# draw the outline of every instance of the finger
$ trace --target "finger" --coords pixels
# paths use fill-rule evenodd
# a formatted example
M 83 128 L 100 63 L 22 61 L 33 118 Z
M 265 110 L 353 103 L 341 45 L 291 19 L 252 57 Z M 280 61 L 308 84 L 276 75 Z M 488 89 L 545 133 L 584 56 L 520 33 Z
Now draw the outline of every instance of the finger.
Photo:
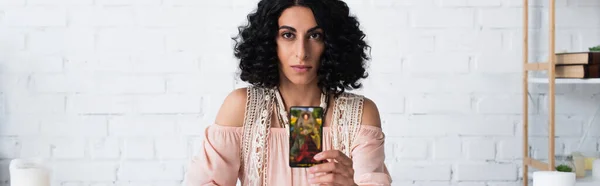
M 321 184 L 340 185 L 351 185 L 353 181 L 349 178 L 341 175 L 339 174 L 332 173 L 328 174 L 320 175 L 309 179 L 309 183 L 314 184 Z
M 348 166 L 352 167 L 352 160 L 344 154 L 338 150 L 327 150 L 329 151 L 324 151 L 320 153 L 319 153 L 313 157 L 317 160 L 332 159 L 334 159 L 343 164 Z
M 346 177 L 352 177 L 353 173 L 353 172 L 352 168 L 338 163 L 332 162 L 327 162 L 329 163 L 325 163 L 313 166 L 308 170 L 309 172 L 314 174 L 317 173 L 331 173 L 340 174 Z

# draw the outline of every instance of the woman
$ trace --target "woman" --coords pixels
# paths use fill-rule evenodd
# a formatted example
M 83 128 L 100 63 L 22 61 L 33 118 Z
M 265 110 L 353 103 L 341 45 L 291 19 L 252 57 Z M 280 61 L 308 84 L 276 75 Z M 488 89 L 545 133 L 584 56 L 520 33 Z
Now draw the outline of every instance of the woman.
M 240 28 L 240 32 L 235 49 L 235 56 L 240 59 L 240 78 L 252 86 L 234 90 L 225 99 L 216 117 L 214 124 L 206 128 L 203 146 L 199 153 L 192 159 L 185 176 L 185 183 L 189 186 L 214 185 L 228 186 L 235 185 L 239 178 L 242 185 L 344 185 L 390 185 L 391 181 L 388 171 L 384 163 L 384 135 L 380 127 L 380 119 L 376 105 L 370 99 L 345 91 L 361 87 L 359 80 L 367 77 L 364 63 L 368 58 L 365 52 L 368 46 L 363 39 L 365 35 L 359 28 L 359 24 L 356 18 L 349 15 L 349 9 L 344 2 L 337 0 L 260 0 L 256 11 L 248 15 L 249 25 Z M 322 106 L 325 111 L 322 146 L 324 151 L 314 156 L 317 161 L 329 161 L 309 168 L 290 168 L 289 163 L 289 145 L 288 114 L 290 106 Z

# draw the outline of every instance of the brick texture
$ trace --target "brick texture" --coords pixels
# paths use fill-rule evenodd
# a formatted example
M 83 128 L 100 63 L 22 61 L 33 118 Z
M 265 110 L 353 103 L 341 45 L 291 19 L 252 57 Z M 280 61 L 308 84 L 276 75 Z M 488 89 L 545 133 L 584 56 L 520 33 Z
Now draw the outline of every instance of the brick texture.
M 173 186 L 181 184 L 187 161 L 198 152 L 205 127 L 212 123 L 219 107 L 228 92 L 244 85 L 235 76 L 237 62 L 232 56 L 231 36 L 237 34 L 237 28 L 256 5 L 255 0 L 0 0 L 0 186 L 8 186 L 8 162 L 14 158 L 35 156 L 51 159 L 54 168 L 53 183 L 58 186 Z M 521 80 L 522 38 L 522 0 L 347 0 L 353 14 L 357 15 L 372 47 L 372 60 L 369 67 L 370 78 L 364 81 L 364 89 L 358 91 L 375 101 L 381 113 L 383 129 L 386 133 L 386 162 L 396 185 L 411 186 L 521 186 L 522 94 Z M 584 85 L 561 85 L 557 87 L 557 153 L 567 153 L 576 150 L 597 150 L 600 134 L 597 121 L 588 129 L 586 124 L 599 102 L 600 89 Z M 557 50 L 581 51 L 600 43 L 600 22 L 589 20 L 600 16 L 600 2 L 592 0 L 557 0 Z M 533 157 L 547 159 L 548 85 L 530 85 L 530 141 Z M 548 1 L 531 1 L 530 60 L 545 61 L 547 51 Z M 589 130 L 589 139 L 577 149 L 580 136 Z

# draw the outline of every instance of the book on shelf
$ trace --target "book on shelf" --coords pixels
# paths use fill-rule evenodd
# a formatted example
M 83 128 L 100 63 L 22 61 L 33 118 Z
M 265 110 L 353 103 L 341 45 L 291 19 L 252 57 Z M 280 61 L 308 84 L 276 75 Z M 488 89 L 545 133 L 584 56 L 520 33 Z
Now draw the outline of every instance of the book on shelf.
M 555 53 L 556 59 L 555 65 L 583 65 L 596 64 L 600 64 L 600 52 L 564 52 L 562 53 Z
M 580 64 L 582 65 L 560 65 L 555 67 L 555 74 L 556 78 L 600 78 L 600 64 L 596 64 L 586 65 Z
M 600 78 L 600 52 L 564 52 L 562 53 L 556 53 L 556 61 L 555 74 L 557 78 Z

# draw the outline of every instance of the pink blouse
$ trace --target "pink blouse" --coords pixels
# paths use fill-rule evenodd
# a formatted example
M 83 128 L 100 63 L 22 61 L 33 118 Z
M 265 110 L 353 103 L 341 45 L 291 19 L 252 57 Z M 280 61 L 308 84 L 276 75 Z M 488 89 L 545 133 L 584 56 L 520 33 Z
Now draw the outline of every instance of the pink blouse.
M 230 127 L 215 124 L 210 126 L 205 129 L 205 136 L 202 148 L 198 154 L 193 157 L 185 176 L 185 186 L 205 186 L 209 185 L 230 186 L 236 185 L 238 179 L 243 179 L 243 171 L 239 169 L 241 164 L 240 157 L 240 148 L 243 131 L 243 127 Z M 392 180 L 384 163 L 384 134 L 381 128 L 362 124 L 351 153 L 355 172 L 355 182 L 359 185 L 390 185 Z M 289 142 L 287 129 L 283 128 L 271 128 L 269 142 L 269 153 L 267 176 L 268 185 L 285 186 L 300 185 L 298 186 L 310 185 L 308 181 L 308 169 L 304 168 L 290 168 L 288 154 Z M 323 150 L 329 150 L 332 148 L 329 127 L 323 127 Z

